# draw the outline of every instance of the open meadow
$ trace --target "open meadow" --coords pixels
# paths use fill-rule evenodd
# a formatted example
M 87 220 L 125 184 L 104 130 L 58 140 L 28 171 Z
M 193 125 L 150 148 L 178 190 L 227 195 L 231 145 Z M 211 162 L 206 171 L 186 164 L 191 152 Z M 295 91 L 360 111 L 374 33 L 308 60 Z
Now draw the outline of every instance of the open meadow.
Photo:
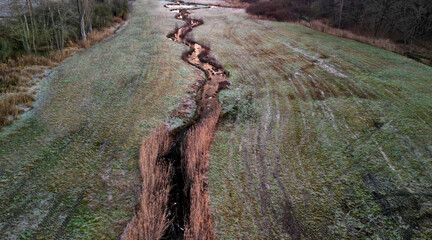
M 171 13 L 165 1 L 135 0 L 127 28 L 71 57 L 54 69 L 41 84 L 41 91 L 31 110 L 0 132 L 0 239 L 119 239 L 123 232 L 123 240 L 136 239 L 143 236 L 158 236 L 162 239 L 335 239 L 432 239 L 432 67 L 394 53 L 358 42 L 328 35 L 294 23 L 259 20 L 239 8 L 215 7 L 196 9 L 191 5 L 171 4 Z M 198 0 L 202 4 L 228 4 L 220 0 Z M 169 131 L 161 127 L 165 121 L 171 123 Z M 174 116 L 183 110 L 186 120 Z
M 256 20 L 247 15 L 243 11 L 219 8 L 195 11 L 192 16 L 203 19 L 205 24 L 193 31 L 195 39 L 210 46 L 213 54 L 230 73 L 231 89 L 222 91 L 219 95 L 224 115 L 220 121 L 211 152 L 209 181 L 211 203 L 215 221 L 214 227 L 219 239 L 358 239 L 362 238 L 383 239 L 428 239 L 432 237 L 432 174 L 432 68 L 396 54 L 360 43 L 330 36 L 295 24 Z

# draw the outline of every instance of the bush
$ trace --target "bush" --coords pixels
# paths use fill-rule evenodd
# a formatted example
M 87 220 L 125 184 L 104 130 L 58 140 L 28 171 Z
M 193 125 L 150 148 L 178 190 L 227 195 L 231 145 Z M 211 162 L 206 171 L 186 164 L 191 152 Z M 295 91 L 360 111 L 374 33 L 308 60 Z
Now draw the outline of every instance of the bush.
M 96 4 L 92 18 L 93 26 L 95 28 L 100 28 L 108 26 L 112 17 L 112 5 L 108 4 Z
M 9 56 L 10 56 L 12 52 L 12 48 L 9 42 L 5 39 L 0 37 L 0 62 L 2 62 L 6 61 Z
M 127 15 L 128 11 L 128 1 L 126 0 L 115 0 L 111 3 L 102 3 L 96 4 L 92 18 L 93 27 L 97 28 L 101 28 L 106 27 L 110 24 L 114 16 L 115 17 L 121 18 L 125 19 Z
M 295 21 L 301 19 L 307 18 L 310 14 L 308 8 L 304 7 L 304 6 L 292 4 L 291 1 L 283 0 L 275 0 L 273 1 L 261 1 L 250 5 L 246 10 L 248 13 L 256 15 L 263 16 L 274 19 L 278 21 Z
M 112 12 L 113 16 L 117 16 L 118 17 L 124 18 L 124 17 L 128 12 L 128 1 L 126 0 L 114 0 L 112 4 Z

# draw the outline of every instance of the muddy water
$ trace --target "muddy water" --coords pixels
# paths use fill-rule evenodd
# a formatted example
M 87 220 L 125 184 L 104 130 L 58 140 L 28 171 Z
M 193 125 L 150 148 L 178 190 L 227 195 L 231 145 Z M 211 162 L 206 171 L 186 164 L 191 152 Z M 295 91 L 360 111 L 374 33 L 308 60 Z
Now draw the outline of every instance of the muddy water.
M 178 19 L 185 21 L 185 25 L 168 35 L 167 37 L 177 42 L 187 45 L 191 50 L 182 56 L 183 60 L 200 69 L 204 72 L 207 78 L 201 97 L 197 102 L 201 104 L 201 108 L 197 110 L 201 118 L 205 118 L 214 112 L 219 102 L 217 98 L 217 95 L 220 90 L 229 86 L 230 84 L 227 80 L 229 74 L 216 59 L 210 56 L 210 48 L 194 41 L 194 40 L 187 37 L 188 33 L 192 32 L 193 28 L 205 23 L 199 19 L 194 19 L 189 17 L 190 13 L 184 9 L 176 9 L 179 13 L 174 16 Z

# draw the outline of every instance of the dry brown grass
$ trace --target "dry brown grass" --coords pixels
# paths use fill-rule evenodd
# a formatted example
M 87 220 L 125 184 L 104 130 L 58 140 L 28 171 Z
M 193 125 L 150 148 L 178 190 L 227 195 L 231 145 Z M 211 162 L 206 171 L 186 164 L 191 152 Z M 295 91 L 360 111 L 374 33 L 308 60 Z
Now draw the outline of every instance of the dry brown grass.
M 112 21 L 114 25 L 110 27 L 106 28 L 103 28 L 99 30 L 96 29 L 92 31 L 93 32 L 87 34 L 87 39 L 86 41 L 80 40 L 78 41 L 78 45 L 82 48 L 87 48 L 99 42 L 115 33 L 118 29 L 126 23 L 127 22 L 121 19 L 122 18 L 114 17 Z
M 1 64 L 3 65 L 0 65 L 0 92 L 5 92 L 13 87 L 21 85 L 21 81 L 22 79 L 19 75 L 17 71 L 14 71 L 14 69 L 8 68 L 7 67 L 5 64 Z
M 314 20 L 309 23 L 305 21 L 301 21 L 300 24 L 315 30 L 326 33 L 332 35 L 345 38 L 354 40 L 374 46 L 385 49 L 392 52 L 403 53 L 406 49 L 400 45 L 395 43 L 388 39 L 378 39 L 371 37 L 359 35 L 346 30 L 339 29 L 331 27 L 318 20 Z
M 13 120 L 17 119 L 19 114 L 23 112 L 23 108 L 18 106 L 22 104 L 29 108 L 32 108 L 32 103 L 35 99 L 32 95 L 27 93 L 28 91 L 27 86 L 32 79 L 33 75 L 42 73 L 46 67 L 50 67 L 54 66 L 53 60 L 51 62 L 50 56 L 46 57 L 42 57 L 31 55 L 24 55 L 14 60 L 10 60 L 6 63 L 0 65 L 0 129 L 7 125 L 11 124 Z M 52 54 L 53 58 L 56 55 Z
M 116 24 L 120 24 L 124 23 L 124 20 L 121 18 L 116 16 L 115 15 L 111 21 L 112 23 Z M 124 18 L 127 19 L 127 18 L 128 17 Z
M 94 44 L 101 41 L 102 40 L 111 35 L 114 33 L 114 30 L 113 30 L 109 28 L 105 28 L 101 30 L 94 30 L 93 32 L 88 35 L 88 38 L 92 45 L 93 44 Z
M 78 40 L 77 43 L 79 47 L 79 48 L 84 49 L 89 48 L 91 45 L 89 40 Z
M 159 239 L 163 236 L 166 229 L 170 223 L 168 217 L 167 207 L 169 198 L 171 177 L 170 176 L 170 167 L 165 165 L 159 158 L 166 154 L 172 144 L 172 140 L 168 132 L 165 128 L 161 128 L 143 141 L 140 154 L 139 164 L 142 180 L 139 209 L 135 214 L 132 220 L 125 229 L 121 239 L 126 240 L 151 239 Z
M 20 67 L 22 68 L 23 67 L 35 65 L 52 66 L 53 63 L 52 62 L 49 58 L 50 57 L 38 56 L 32 54 L 28 54 L 18 57 L 17 59 L 13 60 L 9 59 L 7 64 L 9 67 L 13 67 L 17 68 Z
M 206 118 L 199 124 L 188 132 L 186 142 L 187 146 L 185 150 L 185 158 L 183 163 L 183 167 L 186 172 L 186 189 L 189 189 L 190 203 L 190 214 L 185 229 L 185 239 L 215 239 L 215 235 L 212 226 L 212 215 L 210 211 L 210 202 L 207 175 L 209 171 L 209 151 L 216 127 L 217 122 L 220 114 L 220 104 L 218 110 L 210 116 Z
M 0 127 L 10 124 L 19 114 L 23 112 L 23 109 L 18 105 L 22 105 L 26 107 L 32 107 L 32 102 L 34 101 L 34 97 L 32 95 L 23 93 L 5 93 L 7 94 L 3 94 L 0 98 Z
M 59 50 L 51 51 L 48 56 L 51 62 L 56 63 L 54 64 L 60 63 L 66 59 L 67 58 L 73 55 L 73 52 L 68 49 L 65 49 L 63 52 Z

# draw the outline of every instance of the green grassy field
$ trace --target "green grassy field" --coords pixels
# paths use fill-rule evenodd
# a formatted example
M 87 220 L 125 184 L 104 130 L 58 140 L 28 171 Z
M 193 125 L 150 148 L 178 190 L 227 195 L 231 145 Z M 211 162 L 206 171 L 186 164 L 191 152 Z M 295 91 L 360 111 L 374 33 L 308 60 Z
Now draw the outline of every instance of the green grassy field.
M 174 19 L 172 14 L 163 7 L 163 2 L 141 0 L 135 2 L 128 26 L 124 31 L 72 57 L 55 69 L 43 84 L 43 90 L 34 110 L 27 113 L 0 134 L 0 239 L 116 239 L 132 216 L 139 188 L 138 153 L 142 138 L 161 123 L 176 106 L 192 84 L 201 73 L 183 62 L 180 57 L 184 47 L 169 40 L 165 36 L 179 21 Z
M 356 42 L 326 35 L 295 24 L 256 20 L 249 17 L 242 10 L 210 9 L 194 11 L 193 17 L 202 17 L 206 23 L 193 31 L 196 40 L 210 45 L 215 56 L 231 73 L 232 88 L 220 93 L 225 115 L 219 126 L 211 151 L 210 193 L 215 222 L 215 228 L 220 239 L 356 239 L 432 239 L 432 174 L 432 68 L 399 55 Z
M 220 91 L 219 97 L 223 104 L 223 112 L 211 151 L 209 183 L 215 231 L 220 239 L 431 239 L 432 232 L 432 68 L 396 54 L 356 42 L 326 35 L 295 24 L 256 20 L 251 18 L 239 9 L 214 8 L 193 11 L 192 17 L 203 17 L 205 24 L 194 29 L 193 34 L 198 42 L 210 45 L 213 54 L 230 72 L 231 89 Z M 167 39 L 166 34 L 182 23 L 158 1 L 137 0 L 128 26 L 124 31 L 70 58 L 54 70 L 43 84 L 42 92 L 33 109 L 0 133 L 0 239 L 117 239 L 132 216 L 139 189 L 138 151 L 142 139 L 165 120 L 202 73 L 179 59 L 184 47 Z

